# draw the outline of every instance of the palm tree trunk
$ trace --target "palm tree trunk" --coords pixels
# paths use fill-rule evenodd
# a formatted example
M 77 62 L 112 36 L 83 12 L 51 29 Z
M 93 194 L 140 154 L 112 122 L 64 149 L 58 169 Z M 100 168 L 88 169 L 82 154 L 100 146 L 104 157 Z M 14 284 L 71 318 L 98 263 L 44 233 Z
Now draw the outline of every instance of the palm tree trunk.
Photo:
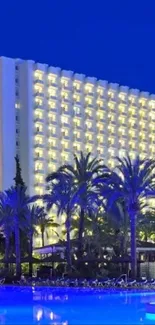
M 137 276 L 137 261 L 136 244 L 136 214 L 134 211 L 130 213 L 130 219 L 131 235 L 131 273 L 133 279 L 134 277 L 134 280 Z
M 42 243 L 42 247 L 46 246 L 45 245 L 44 238 L 44 230 L 41 230 Z
M 32 277 L 33 269 L 32 259 L 33 247 L 33 234 L 30 234 L 29 243 L 29 276 Z
M 70 220 L 70 215 L 68 215 L 66 221 L 66 228 L 67 234 L 66 249 L 66 255 L 67 263 L 68 271 L 72 270 L 71 269 L 72 264 L 71 257 L 71 249 L 70 234 L 70 229 L 71 225 Z
M 8 233 L 6 233 L 5 236 L 5 267 L 7 270 L 9 266 L 8 262 L 9 256 L 9 242 L 10 242 Z
M 21 258 L 20 243 L 20 232 L 19 228 L 18 217 L 16 217 L 15 226 L 15 244 L 16 260 L 16 275 L 19 276 L 21 275 Z
M 78 244 L 78 257 L 81 258 L 82 258 L 83 252 L 82 247 L 83 249 L 83 238 L 84 222 L 84 209 L 81 208 L 80 219 L 79 225 L 79 229 Z

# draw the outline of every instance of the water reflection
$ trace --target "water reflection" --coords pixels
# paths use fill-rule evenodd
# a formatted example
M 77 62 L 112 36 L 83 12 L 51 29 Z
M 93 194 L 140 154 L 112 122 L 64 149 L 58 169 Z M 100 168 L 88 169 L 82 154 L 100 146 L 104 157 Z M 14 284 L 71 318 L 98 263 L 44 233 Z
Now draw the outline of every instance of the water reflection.
M 13 325 L 17 324 L 26 325 L 32 324 L 33 325 L 83 325 L 99 325 L 103 324 L 110 325 L 118 324 L 123 325 L 141 324 L 145 325 L 150 324 L 155 324 L 155 293 L 130 293 L 124 292 L 116 293 L 91 290 L 69 289 L 62 288 L 58 289 L 42 288 L 17 288 L 13 287 L 7 288 L 0 289 L 0 324 Z

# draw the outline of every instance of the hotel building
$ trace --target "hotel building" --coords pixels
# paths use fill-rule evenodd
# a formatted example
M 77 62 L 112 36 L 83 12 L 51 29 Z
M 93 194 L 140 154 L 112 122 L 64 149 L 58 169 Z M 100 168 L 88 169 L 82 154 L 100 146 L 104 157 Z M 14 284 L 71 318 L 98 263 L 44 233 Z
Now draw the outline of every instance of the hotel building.
M 140 157 L 155 157 L 155 95 L 151 95 L 147 92 L 141 92 L 136 89 L 131 89 L 127 87 L 90 77 L 70 71 L 66 71 L 59 68 L 24 60 L 1 57 L 0 62 L 0 190 L 6 189 L 12 185 L 15 172 L 14 155 L 18 154 L 21 162 L 22 174 L 30 195 L 35 194 L 43 194 L 45 190 L 45 177 L 66 161 L 73 162 L 73 153 L 78 154 L 81 150 L 85 152 L 92 152 L 93 157 L 97 155 L 104 159 L 105 163 L 112 167 L 115 163 L 115 156 L 123 156 L 128 152 L 133 159 L 139 153 Z

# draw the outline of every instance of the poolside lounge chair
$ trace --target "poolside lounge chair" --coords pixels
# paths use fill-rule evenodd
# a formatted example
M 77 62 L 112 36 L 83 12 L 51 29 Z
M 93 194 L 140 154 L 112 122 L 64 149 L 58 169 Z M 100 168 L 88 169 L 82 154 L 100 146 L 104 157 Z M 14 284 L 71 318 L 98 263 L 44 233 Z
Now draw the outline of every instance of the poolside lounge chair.
M 0 285 L 3 285 L 5 282 L 5 278 L 1 278 L 0 281 Z

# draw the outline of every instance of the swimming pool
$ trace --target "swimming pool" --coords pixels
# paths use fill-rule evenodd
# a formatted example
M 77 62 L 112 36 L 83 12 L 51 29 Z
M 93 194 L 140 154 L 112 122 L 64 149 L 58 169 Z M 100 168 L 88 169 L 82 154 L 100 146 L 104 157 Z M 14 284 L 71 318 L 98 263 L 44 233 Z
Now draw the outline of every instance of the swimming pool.
M 32 324 L 45 325 L 89 325 L 87 324 L 94 325 L 115 325 L 120 324 L 124 325 L 128 324 L 132 325 L 147 324 L 155 324 L 155 292 L 143 293 L 145 292 L 116 292 L 91 289 L 61 288 L 53 288 L 44 287 L 40 288 L 20 287 L 11 287 L 0 287 L 0 324 L 13 325 L 17 324 L 26 325 Z

